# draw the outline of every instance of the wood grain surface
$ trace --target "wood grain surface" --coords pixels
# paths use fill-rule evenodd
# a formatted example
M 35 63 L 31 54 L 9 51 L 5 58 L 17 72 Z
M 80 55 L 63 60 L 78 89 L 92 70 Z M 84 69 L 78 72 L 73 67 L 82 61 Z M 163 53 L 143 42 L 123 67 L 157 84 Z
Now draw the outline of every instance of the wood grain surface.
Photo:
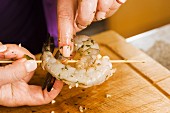
M 107 81 L 101 85 L 85 89 L 81 88 L 73 88 L 70 90 L 66 84 L 61 92 L 56 98 L 56 103 L 52 104 L 50 103 L 46 105 L 30 107 L 31 106 L 15 107 L 17 108 L 0 107 L 0 113 L 30 113 L 34 112 L 39 113 L 51 113 L 51 111 L 55 111 L 55 113 L 79 113 L 79 106 L 86 107 L 85 113 L 165 113 L 170 112 L 170 102 L 169 98 L 170 90 L 170 73 L 167 69 L 162 66 L 145 54 L 139 50 L 127 43 L 125 41 L 121 36 L 116 33 L 112 31 L 108 31 L 94 36 L 93 37 L 100 45 L 102 55 L 108 55 L 112 59 L 127 59 L 144 60 L 147 62 L 145 63 L 121 64 L 113 64 L 113 67 L 117 69 L 116 73 Z M 44 80 L 46 72 L 39 67 L 36 71 L 35 76 L 31 79 L 30 84 L 34 84 L 41 85 Z M 110 94 L 111 96 L 110 98 L 106 98 L 106 94 Z

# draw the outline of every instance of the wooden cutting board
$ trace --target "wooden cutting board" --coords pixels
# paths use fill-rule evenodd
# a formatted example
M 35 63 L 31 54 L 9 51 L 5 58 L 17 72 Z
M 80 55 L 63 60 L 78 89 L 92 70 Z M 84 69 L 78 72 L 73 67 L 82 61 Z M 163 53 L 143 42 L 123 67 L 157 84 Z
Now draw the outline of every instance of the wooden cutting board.
M 28 113 L 37 112 L 42 113 L 42 112 L 46 113 L 50 113 L 51 111 L 55 111 L 55 113 L 79 113 L 79 106 L 87 107 L 86 113 L 163 113 L 170 112 L 170 95 L 169 97 L 170 91 L 170 72 L 165 68 L 145 54 L 139 50 L 127 43 L 125 41 L 121 36 L 116 33 L 112 31 L 108 31 L 94 36 L 93 37 L 100 45 L 102 55 L 108 55 L 112 59 L 127 59 L 144 60 L 147 62 L 145 63 L 121 64 L 112 64 L 117 70 L 115 74 L 111 78 L 101 85 L 85 89 L 79 88 L 73 88 L 70 90 L 66 84 L 58 96 L 57 96 L 55 104 L 50 104 L 39 106 L 31 107 L 27 106 L 14 108 L 0 107 L 0 112 L 9 113 L 7 112 L 18 113 L 24 113 L 22 112 Z M 36 84 L 41 85 L 44 79 L 46 72 L 42 71 L 39 67 L 36 71 L 35 75 L 31 80 L 30 84 Z M 106 94 L 110 94 L 111 96 L 110 98 L 106 98 Z

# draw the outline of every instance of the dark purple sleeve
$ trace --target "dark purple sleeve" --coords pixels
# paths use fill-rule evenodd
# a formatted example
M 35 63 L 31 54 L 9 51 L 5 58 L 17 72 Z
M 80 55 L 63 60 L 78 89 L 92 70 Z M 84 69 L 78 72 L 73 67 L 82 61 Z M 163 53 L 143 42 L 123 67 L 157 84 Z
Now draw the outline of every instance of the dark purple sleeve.
M 56 14 L 57 16 L 56 7 L 56 0 L 43 0 L 44 11 L 46 20 L 47 26 L 48 31 L 51 36 L 54 37 L 55 45 L 57 48 L 58 46 L 58 40 L 57 36 L 58 38 L 57 27 L 57 18 Z
M 49 12 L 46 14 L 50 14 L 50 15 L 46 15 L 46 17 L 49 17 L 48 22 L 49 26 L 56 24 L 57 23 L 50 23 L 54 20 L 52 16 L 50 16 L 53 15 L 51 12 L 52 9 L 55 10 L 51 7 L 44 7 L 43 9 L 43 0 L 0 0 L 0 41 L 3 43 L 13 43 L 17 44 L 22 43 L 20 44 L 28 49 L 28 50 L 34 54 L 41 52 L 42 46 L 47 37 L 47 26 L 44 13 L 44 8 L 46 8 Z M 51 33 L 49 34 L 53 33 L 50 31 L 55 31 L 52 27 L 48 27 L 48 31 Z M 56 37 L 58 35 L 54 33 L 52 35 Z M 49 6 L 48 1 L 46 5 Z M 56 13 L 54 13 L 55 16 Z M 50 0 L 52 1 L 54 0 Z

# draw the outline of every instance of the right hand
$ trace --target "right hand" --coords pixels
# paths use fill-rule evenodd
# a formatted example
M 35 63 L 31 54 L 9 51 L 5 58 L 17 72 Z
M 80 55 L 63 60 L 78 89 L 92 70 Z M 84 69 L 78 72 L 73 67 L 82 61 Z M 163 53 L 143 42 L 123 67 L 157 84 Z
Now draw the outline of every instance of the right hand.
M 42 91 L 41 86 L 29 85 L 28 84 L 29 80 L 31 79 L 34 73 L 34 71 L 37 67 L 37 64 L 35 60 L 26 60 L 28 59 L 22 57 L 25 55 L 25 54 L 35 59 L 34 55 L 32 55 L 29 51 L 22 47 L 20 47 L 17 45 L 12 44 L 8 44 L 4 45 L 0 44 L 0 58 L 1 60 L 8 59 L 16 59 L 16 61 L 11 64 L 7 65 L 3 67 L 0 67 L 0 105 L 13 107 L 14 106 L 31 105 L 29 106 L 35 105 L 39 105 L 46 104 L 52 101 L 58 94 L 60 92 L 63 85 L 64 84 L 60 81 L 55 81 L 55 83 L 53 87 L 55 89 L 48 93 L 46 89 Z
M 125 3 L 126 0 L 57 0 L 57 17 L 58 33 L 59 41 L 58 39 L 60 51 L 65 57 L 69 57 L 73 50 L 73 42 L 72 40 L 74 35 L 78 32 L 84 29 L 94 21 L 99 21 L 109 17 L 115 13 L 123 3 Z

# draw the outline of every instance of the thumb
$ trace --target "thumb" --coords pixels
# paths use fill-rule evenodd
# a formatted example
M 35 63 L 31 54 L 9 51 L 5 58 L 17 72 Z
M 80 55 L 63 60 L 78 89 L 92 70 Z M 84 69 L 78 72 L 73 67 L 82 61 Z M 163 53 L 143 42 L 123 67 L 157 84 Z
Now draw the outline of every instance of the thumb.
M 7 65 L 3 67 L 0 67 L 0 86 L 4 84 L 10 83 L 16 81 L 20 80 L 27 76 L 30 72 L 34 71 L 37 67 L 37 64 L 35 60 L 27 60 L 24 58 L 19 60 L 18 60 L 14 62 L 11 64 Z

